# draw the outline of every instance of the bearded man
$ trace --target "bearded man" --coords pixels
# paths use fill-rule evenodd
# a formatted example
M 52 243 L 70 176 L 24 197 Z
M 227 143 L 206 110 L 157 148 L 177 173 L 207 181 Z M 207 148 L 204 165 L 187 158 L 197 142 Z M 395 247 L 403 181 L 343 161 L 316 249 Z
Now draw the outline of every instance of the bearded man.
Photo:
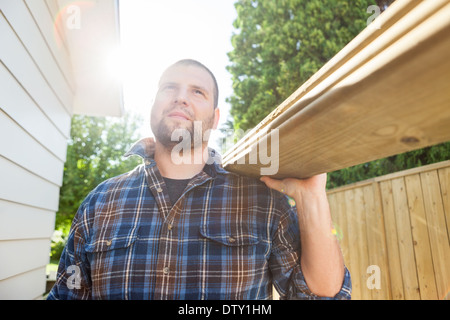
M 226 171 L 220 164 L 218 152 L 208 148 L 208 132 L 217 128 L 220 114 L 218 106 L 218 87 L 215 77 L 207 67 L 195 60 L 181 60 L 168 68 L 161 76 L 151 115 L 151 125 L 155 138 L 146 138 L 136 143 L 127 154 L 142 156 L 144 163 L 132 171 L 101 183 L 85 199 L 74 218 L 69 237 L 61 258 L 56 282 L 47 299 L 233 299 L 271 299 L 273 286 L 278 292 L 281 299 L 350 299 L 351 289 L 350 275 L 344 264 L 338 242 L 332 231 L 332 222 L 325 189 L 326 173 L 303 180 L 287 178 L 279 181 L 265 176 L 258 180 Z M 175 149 L 184 143 L 191 147 Z M 288 196 L 295 200 L 296 206 L 288 201 Z M 175 154 L 183 159 L 175 161 Z

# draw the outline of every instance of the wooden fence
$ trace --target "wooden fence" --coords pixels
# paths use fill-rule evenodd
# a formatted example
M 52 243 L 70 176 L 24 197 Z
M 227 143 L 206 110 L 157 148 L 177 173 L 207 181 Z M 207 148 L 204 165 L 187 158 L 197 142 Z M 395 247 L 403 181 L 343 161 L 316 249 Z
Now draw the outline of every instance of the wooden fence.
M 404 171 L 334 189 L 328 191 L 329 201 L 335 227 L 341 246 L 346 264 L 352 275 L 353 290 L 352 299 L 449 299 L 450 281 L 450 255 L 449 236 L 450 214 L 450 160 L 440 163 Z

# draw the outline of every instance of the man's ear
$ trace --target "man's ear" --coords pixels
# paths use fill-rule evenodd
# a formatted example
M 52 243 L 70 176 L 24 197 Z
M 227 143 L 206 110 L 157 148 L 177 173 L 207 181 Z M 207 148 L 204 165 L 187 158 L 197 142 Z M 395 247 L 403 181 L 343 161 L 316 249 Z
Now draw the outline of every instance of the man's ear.
M 215 115 L 214 113 L 214 124 L 212 129 L 216 130 L 218 126 L 220 117 L 220 111 L 218 107 L 216 107 L 214 111 Z

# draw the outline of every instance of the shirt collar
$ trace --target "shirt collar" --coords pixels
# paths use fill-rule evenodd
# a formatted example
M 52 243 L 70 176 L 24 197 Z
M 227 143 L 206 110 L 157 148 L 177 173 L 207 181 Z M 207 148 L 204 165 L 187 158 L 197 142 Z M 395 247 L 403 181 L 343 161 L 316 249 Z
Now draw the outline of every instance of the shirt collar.
M 140 140 L 136 142 L 124 156 L 127 157 L 137 155 L 144 159 L 145 163 L 156 164 L 154 159 L 155 147 L 155 143 L 153 138 L 149 137 Z M 228 174 L 229 172 L 225 170 L 222 166 L 222 159 L 220 155 L 217 151 L 212 148 L 208 148 L 209 158 L 203 170 L 203 171 L 212 177 L 216 177 L 217 174 Z

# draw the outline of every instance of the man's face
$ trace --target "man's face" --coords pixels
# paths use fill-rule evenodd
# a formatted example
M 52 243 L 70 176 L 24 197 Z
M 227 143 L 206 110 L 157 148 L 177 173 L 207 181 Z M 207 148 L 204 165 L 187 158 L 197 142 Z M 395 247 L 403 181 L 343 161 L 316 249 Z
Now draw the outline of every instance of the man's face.
M 188 65 L 179 65 L 172 67 L 165 71 L 160 80 L 157 94 L 152 108 L 151 117 L 151 128 L 156 138 L 160 143 L 169 148 L 174 146 L 179 142 L 171 140 L 172 132 L 176 129 L 186 129 L 194 140 L 194 121 L 201 121 L 203 134 L 209 129 L 216 129 L 219 118 L 219 113 L 218 108 L 214 109 L 214 87 L 213 80 L 207 71 L 199 67 Z

